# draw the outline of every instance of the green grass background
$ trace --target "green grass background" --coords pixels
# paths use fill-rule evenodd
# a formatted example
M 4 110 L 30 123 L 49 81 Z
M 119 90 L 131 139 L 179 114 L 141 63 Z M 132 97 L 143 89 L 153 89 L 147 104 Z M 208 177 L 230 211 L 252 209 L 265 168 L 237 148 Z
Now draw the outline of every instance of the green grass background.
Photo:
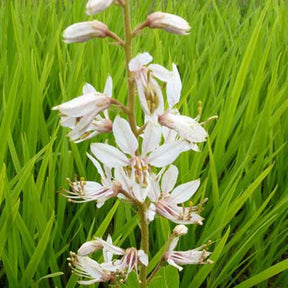
M 154 56 L 155 62 L 170 67 L 173 62 L 177 64 L 183 80 L 183 92 L 179 107 L 182 113 L 196 117 L 198 100 L 203 102 L 203 120 L 212 115 L 220 115 L 218 120 L 206 126 L 211 138 L 203 145 L 201 153 L 185 153 L 176 161 L 180 171 L 179 183 L 201 177 L 202 185 L 193 199 L 195 203 L 206 197 L 210 198 L 202 214 L 206 219 L 203 226 L 190 227 L 189 232 L 180 242 L 180 250 L 191 249 L 211 239 L 214 265 L 186 266 L 181 276 L 181 288 L 207 288 L 288 287 L 288 265 L 287 252 L 288 224 L 287 147 L 288 77 L 288 8 L 287 1 L 173 0 L 165 1 L 135 0 L 132 8 L 133 26 L 144 19 L 149 12 L 160 10 L 180 15 L 188 20 L 192 27 L 190 36 L 182 37 L 155 30 L 146 30 L 134 42 L 134 53 L 148 51 Z M 100 209 L 96 209 L 94 203 L 80 205 L 68 203 L 58 192 L 60 187 L 65 185 L 65 179 L 76 174 L 90 180 L 99 180 L 97 173 L 85 155 L 90 143 L 72 144 L 66 137 L 67 130 L 58 127 L 59 118 L 56 112 L 51 112 L 51 107 L 81 94 L 82 86 L 87 80 L 102 92 L 108 72 L 114 80 L 114 97 L 122 101 L 126 100 L 126 89 L 123 51 L 105 40 L 97 40 L 82 44 L 67 45 L 61 41 L 61 32 L 70 24 L 91 19 L 84 13 L 86 1 L 74 0 L 1 0 L 0 5 L 0 200 L 0 287 L 76 287 L 77 277 L 71 276 L 66 259 L 69 255 L 69 250 L 76 251 L 80 244 L 96 235 L 101 237 L 111 233 L 116 244 L 126 246 L 138 246 L 139 238 L 138 218 L 129 204 L 119 205 L 118 201 L 110 200 Z M 160 256 L 159 252 L 174 225 L 158 217 L 151 225 L 152 256 L 149 266 L 150 271 Z M 96 18 L 107 23 L 110 29 L 122 35 L 122 16 L 120 7 L 112 7 Z M 97 140 L 101 142 L 105 138 L 100 136 Z

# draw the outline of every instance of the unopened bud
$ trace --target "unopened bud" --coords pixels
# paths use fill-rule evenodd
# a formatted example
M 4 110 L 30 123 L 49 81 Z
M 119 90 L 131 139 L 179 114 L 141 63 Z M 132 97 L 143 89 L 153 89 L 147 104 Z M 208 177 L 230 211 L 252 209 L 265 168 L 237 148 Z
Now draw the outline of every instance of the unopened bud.
M 109 7 L 112 4 L 113 0 L 89 0 L 86 6 L 86 13 L 89 15 L 94 15 L 103 11 Z
M 173 234 L 177 236 L 179 236 L 186 235 L 188 231 L 188 228 L 184 225 L 177 225 L 173 230 Z
M 146 25 L 151 28 L 157 28 L 162 29 L 171 33 L 177 34 L 180 35 L 187 35 L 189 31 L 191 28 L 187 21 L 184 19 L 176 15 L 167 13 L 160 12 L 156 12 L 151 14 L 147 17 L 147 20 Z
M 99 21 L 95 20 L 91 21 L 76 23 L 70 26 L 64 30 L 63 34 L 64 42 L 68 43 L 83 42 L 87 41 L 96 37 L 98 37 L 102 38 L 106 37 L 109 32 L 109 30 L 107 26 L 103 23 Z

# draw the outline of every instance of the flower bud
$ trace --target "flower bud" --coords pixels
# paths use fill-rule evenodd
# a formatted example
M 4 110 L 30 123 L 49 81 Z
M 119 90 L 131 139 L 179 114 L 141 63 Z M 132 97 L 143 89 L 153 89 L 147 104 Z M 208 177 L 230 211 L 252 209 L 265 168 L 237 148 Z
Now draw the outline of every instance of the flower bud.
M 173 230 L 173 234 L 177 236 L 179 236 L 186 235 L 188 231 L 188 228 L 184 225 L 177 225 Z
M 95 20 L 91 21 L 76 23 L 70 26 L 64 30 L 63 34 L 64 42 L 68 43 L 83 42 L 87 41 L 93 38 L 98 37 L 102 38 L 106 37 L 109 30 L 107 26 L 103 23 L 99 21 Z
M 89 15 L 94 15 L 101 12 L 106 9 L 112 4 L 113 0 L 89 0 L 86 6 L 86 13 Z
M 159 28 L 167 31 L 171 33 L 182 35 L 187 35 L 189 31 L 191 28 L 187 21 L 184 19 L 176 15 L 167 13 L 160 12 L 156 12 L 151 14 L 147 17 L 146 24 L 147 26 L 151 28 Z

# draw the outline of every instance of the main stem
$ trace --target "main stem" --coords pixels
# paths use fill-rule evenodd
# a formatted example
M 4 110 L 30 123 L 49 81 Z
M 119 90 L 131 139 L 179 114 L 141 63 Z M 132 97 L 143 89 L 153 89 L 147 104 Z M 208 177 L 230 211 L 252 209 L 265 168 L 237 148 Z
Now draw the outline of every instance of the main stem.
M 125 49 L 126 71 L 127 75 L 128 93 L 128 101 L 127 106 L 129 111 L 128 112 L 128 119 L 132 130 L 135 135 L 137 136 L 137 127 L 135 113 L 135 102 L 134 83 L 133 76 L 130 70 L 129 69 L 129 62 L 131 61 L 132 57 L 132 38 L 133 38 L 131 26 L 130 9 L 129 0 L 126 0 L 123 7 L 124 9 L 124 20 L 125 38 L 124 51 Z
M 138 138 L 138 134 L 135 113 L 135 96 L 133 75 L 129 69 L 129 63 L 132 58 L 132 40 L 133 36 L 131 26 L 130 9 L 129 0 L 125 0 L 125 3 L 123 3 L 124 13 L 125 38 L 124 51 L 125 49 L 126 71 L 127 75 L 128 93 L 128 101 L 127 105 L 128 111 L 127 111 L 129 123 L 132 130 L 136 137 Z M 149 252 L 149 233 L 148 224 L 145 215 L 146 211 L 146 207 L 145 203 L 138 203 L 138 210 L 140 218 L 141 238 L 141 248 L 148 256 Z M 140 270 L 140 288 L 147 288 L 147 267 L 143 264 Z

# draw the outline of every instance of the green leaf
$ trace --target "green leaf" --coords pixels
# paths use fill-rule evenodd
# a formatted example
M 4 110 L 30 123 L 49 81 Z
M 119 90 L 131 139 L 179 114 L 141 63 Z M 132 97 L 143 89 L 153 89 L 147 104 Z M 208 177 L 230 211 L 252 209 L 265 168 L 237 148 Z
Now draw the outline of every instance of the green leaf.
M 234 287 L 237 288 L 245 288 L 256 287 L 254 286 L 272 277 L 288 269 L 288 259 L 285 260 L 280 262 L 259 273 L 245 281 L 244 281 L 240 284 Z
M 149 286 L 149 288 L 179 288 L 179 274 L 177 269 L 171 266 L 166 266 L 168 267 L 162 267 L 154 277 L 151 282 Z
M 138 277 L 135 271 L 132 271 L 129 275 L 127 279 L 127 280 L 126 284 L 128 288 L 135 288 L 139 287 L 139 284 Z
M 32 278 L 37 270 L 38 267 L 46 249 L 50 239 L 51 230 L 53 225 L 54 218 L 54 214 L 52 214 L 50 219 L 47 224 L 44 232 L 40 239 L 38 244 L 30 260 L 28 265 L 23 274 L 20 284 L 22 287 L 26 287 L 30 285 L 32 280 Z

